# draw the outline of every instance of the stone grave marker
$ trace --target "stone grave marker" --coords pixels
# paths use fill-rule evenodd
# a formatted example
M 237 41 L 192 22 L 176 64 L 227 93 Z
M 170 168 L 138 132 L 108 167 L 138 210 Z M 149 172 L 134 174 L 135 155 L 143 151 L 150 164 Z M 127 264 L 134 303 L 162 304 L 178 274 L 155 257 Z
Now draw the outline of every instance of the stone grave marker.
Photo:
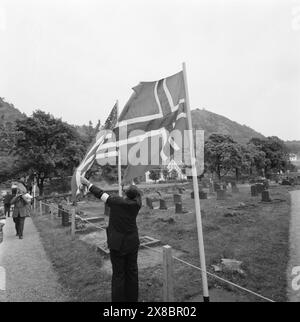
M 167 210 L 168 209 L 166 203 L 167 202 L 163 199 L 161 199 L 159 200 L 160 204 L 159 209 L 162 210 Z
M 207 193 L 202 190 L 200 190 L 199 193 L 199 198 L 202 199 L 207 199 Z
M 271 202 L 270 195 L 269 196 L 269 191 L 267 190 L 263 190 L 261 194 L 262 196 L 262 201 L 265 202 Z
M 250 190 L 251 188 L 251 196 L 254 196 L 252 197 L 258 196 L 258 193 L 256 185 L 251 185 Z
M 202 199 L 207 199 L 207 193 L 202 190 L 200 190 L 199 193 L 199 198 Z M 194 191 L 192 191 L 191 194 L 191 199 L 194 199 Z
M 175 212 L 176 214 L 180 214 L 187 213 L 187 211 L 183 209 L 182 204 L 183 203 L 175 203 Z
M 226 191 L 224 190 L 219 189 L 221 190 L 217 190 L 217 200 L 226 200 Z
M 175 205 L 177 203 L 181 203 L 182 202 L 182 198 L 180 194 L 174 194 L 173 196 Z
M 219 183 L 215 182 L 214 181 L 213 186 L 214 191 L 217 191 L 221 189 L 221 187 Z
M 71 215 L 69 211 L 67 210 L 69 209 L 62 208 L 61 210 L 62 226 L 67 227 L 65 226 L 70 226 L 71 224 L 70 215 Z

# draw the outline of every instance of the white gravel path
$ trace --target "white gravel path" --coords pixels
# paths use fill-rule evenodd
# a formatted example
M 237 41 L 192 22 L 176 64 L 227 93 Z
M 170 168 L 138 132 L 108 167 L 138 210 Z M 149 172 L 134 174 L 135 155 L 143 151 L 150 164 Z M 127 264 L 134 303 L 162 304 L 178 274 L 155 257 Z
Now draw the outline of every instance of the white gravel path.
M 300 190 L 290 192 L 291 196 L 291 211 L 290 234 L 290 254 L 289 263 L 287 272 L 288 288 L 287 292 L 288 296 L 288 300 L 291 302 L 300 302 L 300 290 L 294 290 L 292 286 L 292 280 L 297 275 L 292 275 L 292 271 L 294 267 L 300 267 Z
M 54 271 L 50 262 L 47 257 L 39 237 L 39 234 L 33 223 L 31 218 L 26 218 L 25 223 L 23 240 L 18 239 L 15 234 L 14 224 L 12 218 L 7 218 L 4 230 L 4 239 L 0 246 L 0 266 L 4 267 L 6 274 L 6 291 L 0 289 L 0 302 L 43 302 L 68 301 L 68 296 L 62 289 L 58 282 L 56 273 Z

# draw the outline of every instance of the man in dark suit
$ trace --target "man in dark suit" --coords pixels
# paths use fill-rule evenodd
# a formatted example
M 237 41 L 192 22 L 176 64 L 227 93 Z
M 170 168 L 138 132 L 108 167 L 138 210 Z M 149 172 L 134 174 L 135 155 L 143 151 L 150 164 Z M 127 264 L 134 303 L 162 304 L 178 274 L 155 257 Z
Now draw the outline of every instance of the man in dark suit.
M 12 216 L 15 223 L 16 235 L 19 239 L 23 239 L 23 234 L 25 218 L 29 216 L 30 214 L 30 205 L 32 197 L 27 193 L 26 194 L 22 193 L 24 194 L 16 194 L 16 196 L 11 199 L 11 204 L 15 205 L 14 206 L 13 214 Z
M 141 207 L 141 194 L 137 187 L 132 185 L 125 192 L 126 197 L 115 196 L 111 196 L 99 188 L 92 184 L 85 178 L 81 177 L 81 183 L 89 188 L 88 190 L 108 205 L 110 209 L 109 222 L 107 229 L 107 240 L 113 272 L 112 279 L 112 302 L 138 302 L 138 269 L 137 260 L 139 244 L 139 239 L 138 230 L 136 222 L 136 218 Z
M 6 192 L 6 194 L 3 199 L 4 208 L 4 212 L 5 216 L 10 217 L 11 200 L 13 196 L 8 192 Z

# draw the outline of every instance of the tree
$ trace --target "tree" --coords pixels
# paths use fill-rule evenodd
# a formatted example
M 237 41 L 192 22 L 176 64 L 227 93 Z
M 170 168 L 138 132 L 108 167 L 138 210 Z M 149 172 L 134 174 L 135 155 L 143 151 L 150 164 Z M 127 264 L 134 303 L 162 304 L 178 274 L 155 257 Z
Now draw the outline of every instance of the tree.
M 51 115 L 39 110 L 34 112 L 32 116 L 24 119 L 16 121 L 16 130 L 23 133 L 23 137 L 18 137 L 15 144 L 14 154 L 17 158 L 17 164 L 19 171 L 25 171 L 36 174 L 38 187 L 42 196 L 43 192 L 44 180 L 53 176 L 63 177 L 72 174 L 73 170 L 79 163 L 83 156 L 85 151 L 85 147 L 74 127 L 71 126 L 59 119 L 55 118 Z
M 247 160 L 243 163 L 247 165 L 245 168 L 248 170 L 250 175 L 253 175 L 253 170 L 255 170 L 257 174 L 262 175 L 263 175 L 263 170 L 268 161 L 267 161 L 265 152 L 264 152 L 258 148 L 257 147 L 257 146 L 252 143 L 247 143 L 247 144 L 243 146 L 243 156 L 244 160 Z
M 14 164 L 15 159 L 11 156 L 5 156 L 1 157 L 0 155 L 0 182 L 3 182 L 8 180 L 13 177 L 14 177 L 16 170 Z
M 270 176 L 271 172 L 277 172 L 281 171 L 285 172 L 290 162 L 289 161 L 288 152 L 284 142 L 274 135 L 265 139 L 252 138 L 249 143 L 254 145 L 259 151 L 265 153 L 264 172 L 266 177 Z
M 151 171 L 150 169 L 149 176 L 150 179 L 155 181 L 155 184 L 160 177 L 161 169 L 152 169 Z
M 237 177 L 238 177 L 239 173 L 239 169 L 241 169 L 242 161 L 242 150 L 241 145 L 235 142 L 231 137 L 227 135 L 217 134 L 212 134 L 208 139 L 205 144 L 205 149 L 204 147 L 205 154 L 205 158 L 206 168 L 212 172 L 217 174 L 219 180 L 229 172 L 234 169 Z

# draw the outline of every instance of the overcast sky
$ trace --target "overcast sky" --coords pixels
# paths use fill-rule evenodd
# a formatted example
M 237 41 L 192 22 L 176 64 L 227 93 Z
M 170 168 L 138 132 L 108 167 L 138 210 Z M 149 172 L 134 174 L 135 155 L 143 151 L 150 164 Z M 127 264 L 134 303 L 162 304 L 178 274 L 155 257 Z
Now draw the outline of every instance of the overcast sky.
M 223 0 L 17 0 L 0 0 L 0 96 L 28 115 L 38 108 L 46 111 L 72 124 L 87 124 L 91 119 L 95 124 L 99 118 L 103 123 L 117 98 L 122 108 L 132 93 L 131 88 L 141 81 L 156 80 L 178 72 L 184 60 L 187 65 L 191 108 L 204 108 L 249 126 L 267 136 L 275 135 L 287 140 L 300 139 L 300 0 Z

